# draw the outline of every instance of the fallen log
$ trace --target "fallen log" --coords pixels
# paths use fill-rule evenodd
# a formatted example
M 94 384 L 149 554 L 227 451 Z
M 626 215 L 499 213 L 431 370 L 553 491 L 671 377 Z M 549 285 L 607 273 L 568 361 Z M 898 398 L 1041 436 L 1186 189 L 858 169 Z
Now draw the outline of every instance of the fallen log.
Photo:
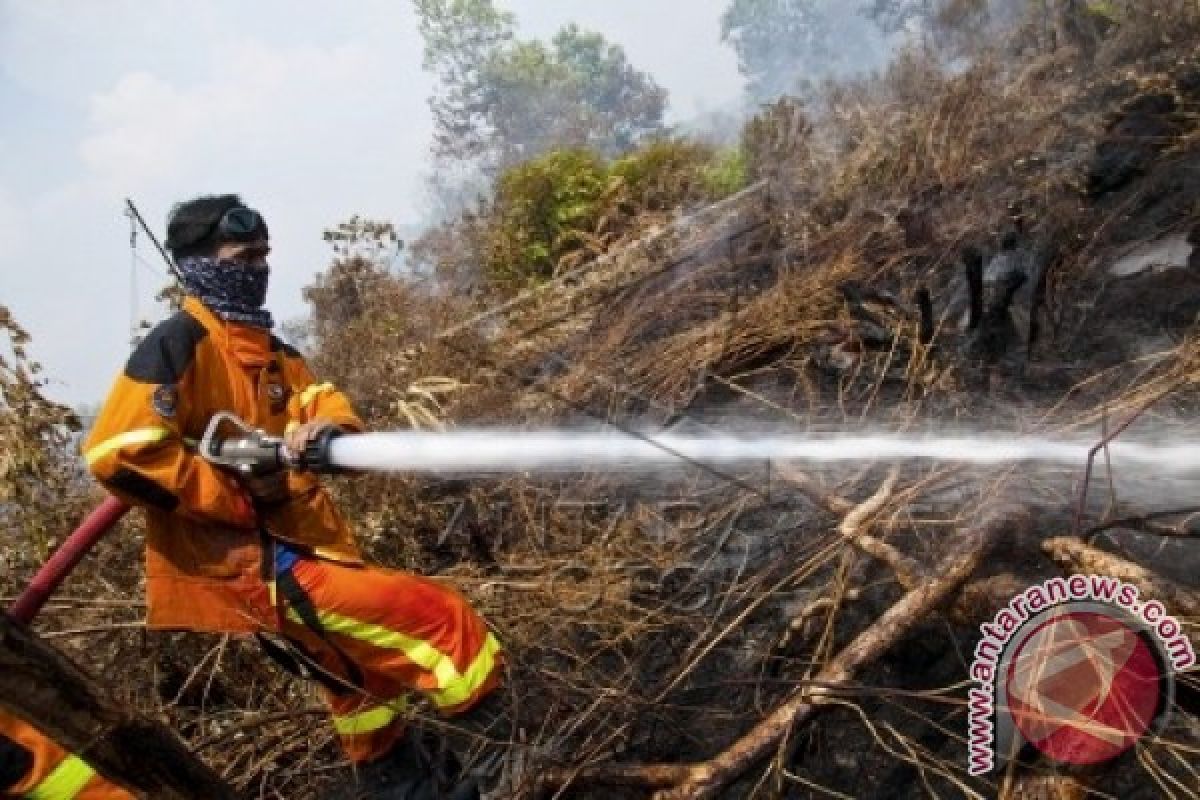
M 1020 528 L 1029 524 L 1029 517 L 1018 509 L 997 509 L 986 515 L 975 528 L 961 533 L 946 545 L 948 553 L 923 583 L 910 591 L 839 652 L 808 684 L 723 752 L 707 761 L 688 765 L 653 764 L 649 765 L 607 765 L 595 768 L 546 770 L 538 788 L 546 792 L 570 784 L 637 785 L 656 790 L 654 800 L 701 800 L 715 796 L 747 770 L 773 752 L 794 727 L 815 715 L 852 680 L 858 671 L 881 656 L 952 595 L 972 575 L 996 542 L 1016 536 Z
M 0 612 L 0 707 L 28 721 L 67 749 L 80 756 L 102 775 L 145 796 L 170 800 L 232 800 L 234 793 L 215 773 L 189 751 L 173 733 L 158 723 L 142 718 L 108 700 L 85 673 L 61 653 L 35 637 L 29 630 Z
M 1169 612 L 1180 617 L 1186 628 L 1185 632 L 1195 648 L 1200 649 L 1200 631 L 1195 626 L 1200 617 L 1200 593 L 1184 588 L 1144 567 L 1112 553 L 1102 550 L 1074 537 L 1058 537 L 1045 540 L 1042 545 L 1043 551 L 1061 568 L 1067 572 L 1110 576 L 1137 587 L 1143 599 L 1161 601 Z
M 1133 562 L 1088 544 L 1074 537 L 1056 537 L 1045 541 L 1042 546 L 1045 553 L 1061 567 L 1069 571 L 1107 575 L 1138 587 L 1142 595 L 1149 599 L 1159 599 L 1174 612 L 1192 618 L 1200 618 L 1200 594 L 1184 588 Z

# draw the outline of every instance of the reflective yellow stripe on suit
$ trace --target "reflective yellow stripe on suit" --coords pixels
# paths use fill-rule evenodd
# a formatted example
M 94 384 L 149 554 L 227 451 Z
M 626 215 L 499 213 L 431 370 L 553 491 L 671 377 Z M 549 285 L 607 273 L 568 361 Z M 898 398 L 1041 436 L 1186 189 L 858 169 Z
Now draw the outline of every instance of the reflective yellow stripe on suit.
M 164 427 L 154 427 L 134 430 L 119 434 L 103 441 L 88 450 L 84 455 L 85 460 L 89 466 L 118 450 L 130 446 L 157 443 L 170 438 L 173 434 L 171 430 Z
M 313 384 L 305 388 L 300 395 L 299 403 L 302 408 L 308 406 L 317 395 L 323 392 L 330 391 L 334 391 L 335 387 L 330 383 L 322 383 L 320 384 Z
M 407 698 L 401 697 L 385 705 L 348 715 L 332 715 L 335 729 L 339 735 L 355 735 L 371 733 L 386 727 L 399 717 L 407 707 Z
M 438 689 L 426 692 L 438 707 L 454 706 L 466 701 L 484 684 L 495 666 L 495 656 L 503 649 L 490 631 L 475 658 L 464 672 L 460 673 L 451 658 L 424 641 L 374 624 L 362 622 L 336 613 L 317 609 L 318 619 L 327 632 L 363 641 L 380 648 L 400 651 L 410 660 L 435 676 Z M 304 625 L 303 619 L 290 607 L 286 615 L 293 621 Z
M 441 707 L 455 706 L 467 701 L 487 680 L 495 668 L 495 657 L 502 649 L 497 639 L 490 632 L 475 658 L 463 674 L 449 685 L 432 694 L 435 704 Z
M 73 755 L 68 757 L 35 787 L 23 796 L 29 800 L 73 800 L 83 789 L 96 772 L 87 763 L 78 757 Z

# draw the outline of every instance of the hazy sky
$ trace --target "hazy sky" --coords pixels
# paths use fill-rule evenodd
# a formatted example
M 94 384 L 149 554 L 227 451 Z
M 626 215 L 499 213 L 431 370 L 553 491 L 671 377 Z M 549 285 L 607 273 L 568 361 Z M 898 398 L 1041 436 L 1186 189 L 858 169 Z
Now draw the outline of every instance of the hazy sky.
M 51 396 L 72 403 L 99 402 L 127 355 L 131 312 L 157 320 L 153 294 L 163 284 L 161 261 L 143 238 L 132 291 L 128 220 L 122 214 L 124 197 L 132 196 L 159 236 L 171 203 L 198 193 L 236 191 L 267 215 L 273 238 L 271 306 L 280 320 L 305 314 L 299 290 L 329 261 L 320 231 L 356 212 L 406 225 L 422 220 L 431 121 L 426 102 L 431 83 L 420 68 L 421 46 L 409 0 L 256 0 L 0 0 L 0 300 L 34 336 L 33 353 L 45 366 Z M 675 121 L 736 103 L 741 85 L 732 51 L 718 43 L 718 17 L 729 0 L 499 0 L 498 5 L 516 12 L 524 36 L 548 36 L 569 20 L 603 33 L 625 47 L 633 64 L 651 73 L 671 94 L 670 118 Z

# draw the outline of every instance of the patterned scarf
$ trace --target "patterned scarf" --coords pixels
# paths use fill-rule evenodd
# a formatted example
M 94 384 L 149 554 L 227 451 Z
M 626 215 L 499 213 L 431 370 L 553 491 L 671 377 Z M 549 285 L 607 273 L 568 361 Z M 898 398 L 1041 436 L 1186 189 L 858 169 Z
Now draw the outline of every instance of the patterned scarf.
M 261 307 L 265 304 L 269 273 L 267 269 L 256 269 L 231 261 L 222 261 L 209 257 L 192 256 L 180 259 L 178 263 L 184 288 L 187 293 L 196 297 L 210 310 L 225 320 L 268 329 L 273 328 L 273 319 L 270 312 Z

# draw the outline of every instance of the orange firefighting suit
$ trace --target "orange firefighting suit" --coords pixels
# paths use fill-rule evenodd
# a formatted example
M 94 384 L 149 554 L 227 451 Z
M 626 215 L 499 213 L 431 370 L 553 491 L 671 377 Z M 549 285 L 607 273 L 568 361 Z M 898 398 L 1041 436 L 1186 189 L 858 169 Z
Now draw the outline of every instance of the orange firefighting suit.
M 305 422 L 324 418 L 352 433 L 364 427 L 344 395 L 328 383 L 317 383 L 300 354 L 261 328 L 224 321 L 191 296 L 181 311 L 152 330 L 133 353 L 105 403 L 83 448 L 91 472 L 115 495 L 146 510 L 148 623 L 149 627 L 221 632 L 276 632 L 301 645 L 329 672 L 362 691 L 328 691 L 335 727 L 351 760 L 364 761 L 383 756 L 402 732 L 405 695 L 419 690 L 446 714 L 465 711 L 498 684 L 502 658 L 500 645 L 462 595 L 448 586 L 412 574 L 363 566 L 351 532 L 328 494 L 311 473 L 287 474 L 288 500 L 258 513 L 236 478 L 200 458 L 194 448 L 212 414 L 226 410 L 270 434 L 280 435 Z M 287 576 L 274 576 L 271 540 L 281 540 L 303 555 Z M 276 588 L 276 578 L 293 577 L 311 603 L 309 617 Z
M 134 795 L 104 779 L 83 759 L 68 752 L 33 727 L 6 712 L 0 711 L 0 797 L 34 800 L 133 800 Z

